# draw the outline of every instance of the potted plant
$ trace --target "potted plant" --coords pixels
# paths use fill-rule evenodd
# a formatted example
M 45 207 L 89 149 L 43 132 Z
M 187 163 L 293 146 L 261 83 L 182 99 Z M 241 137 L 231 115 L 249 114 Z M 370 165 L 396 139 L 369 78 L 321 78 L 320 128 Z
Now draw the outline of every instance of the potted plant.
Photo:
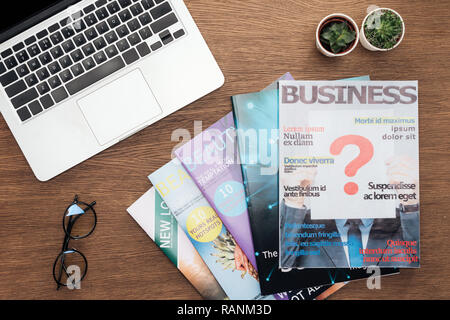
M 397 47 L 403 39 L 405 32 L 405 26 L 402 17 L 394 10 L 387 8 L 376 8 L 370 12 L 363 21 L 360 34 L 361 34 L 360 39 L 362 46 L 371 51 L 388 51 Z
M 347 55 L 356 47 L 359 40 L 359 29 L 354 20 L 345 14 L 337 13 L 336 14 L 332 14 L 324 18 L 319 24 L 316 31 L 316 46 L 321 53 L 329 57 L 335 57 Z

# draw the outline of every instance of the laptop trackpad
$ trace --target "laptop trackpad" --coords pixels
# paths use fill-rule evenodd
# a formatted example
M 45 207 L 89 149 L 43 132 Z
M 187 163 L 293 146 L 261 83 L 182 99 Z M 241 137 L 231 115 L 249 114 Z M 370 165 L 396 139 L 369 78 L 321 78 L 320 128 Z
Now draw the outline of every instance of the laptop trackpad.
M 78 101 L 79 106 L 98 141 L 101 146 L 111 142 L 127 133 L 132 133 L 133 129 L 138 127 L 161 114 L 162 111 L 152 92 L 140 70 L 137 69 L 110 83 Z

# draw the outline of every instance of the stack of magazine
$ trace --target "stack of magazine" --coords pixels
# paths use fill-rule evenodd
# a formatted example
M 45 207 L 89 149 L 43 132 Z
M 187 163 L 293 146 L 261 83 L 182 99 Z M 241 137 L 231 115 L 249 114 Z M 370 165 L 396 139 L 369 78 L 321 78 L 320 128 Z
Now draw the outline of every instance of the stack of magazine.
M 324 299 L 351 281 L 378 275 L 398 274 L 400 268 L 418 268 L 419 262 L 418 85 L 416 81 L 370 81 L 368 76 L 337 81 L 296 81 L 287 73 L 267 88 L 259 92 L 232 96 L 233 111 L 175 151 L 173 160 L 149 176 L 153 187 L 127 210 L 130 214 L 185 276 L 205 299 L 258 300 L 301 300 Z

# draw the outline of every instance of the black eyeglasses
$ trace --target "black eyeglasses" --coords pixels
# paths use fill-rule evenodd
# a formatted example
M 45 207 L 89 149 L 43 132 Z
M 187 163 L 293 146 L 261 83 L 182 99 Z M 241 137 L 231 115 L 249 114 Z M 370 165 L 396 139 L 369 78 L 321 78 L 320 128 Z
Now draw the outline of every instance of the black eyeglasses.
M 53 267 L 53 277 L 57 285 L 57 291 L 63 286 L 69 286 L 71 289 L 78 288 L 80 283 L 85 277 L 87 272 L 88 266 L 87 260 L 83 253 L 74 248 L 69 248 L 69 244 L 70 240 L 78 240 L 86 238 L 94 232 L 97 222 L 97 217 L 94 208 L 96 201 L 89 204 L 79 201 L 78 196 L 75 196 L 74 200 L 65 210 L 63 218 L 63 228 L 65 235 L 62 249 L 55 261 Z

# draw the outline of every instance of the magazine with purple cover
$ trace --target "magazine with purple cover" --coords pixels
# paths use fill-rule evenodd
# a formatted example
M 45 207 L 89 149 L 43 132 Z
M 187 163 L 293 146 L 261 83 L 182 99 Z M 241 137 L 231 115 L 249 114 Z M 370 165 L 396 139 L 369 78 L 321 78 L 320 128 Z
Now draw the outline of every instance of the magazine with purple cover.
M 237 145 L 233 113 L 229 114 L 204 131 L 182 147 L 175 151 L 175 153 L 211 205 L 248 258 L 254 267 L 256 265 L 255 254 L 247 209 L 247 205 L 240 164 L 237 158 Z

